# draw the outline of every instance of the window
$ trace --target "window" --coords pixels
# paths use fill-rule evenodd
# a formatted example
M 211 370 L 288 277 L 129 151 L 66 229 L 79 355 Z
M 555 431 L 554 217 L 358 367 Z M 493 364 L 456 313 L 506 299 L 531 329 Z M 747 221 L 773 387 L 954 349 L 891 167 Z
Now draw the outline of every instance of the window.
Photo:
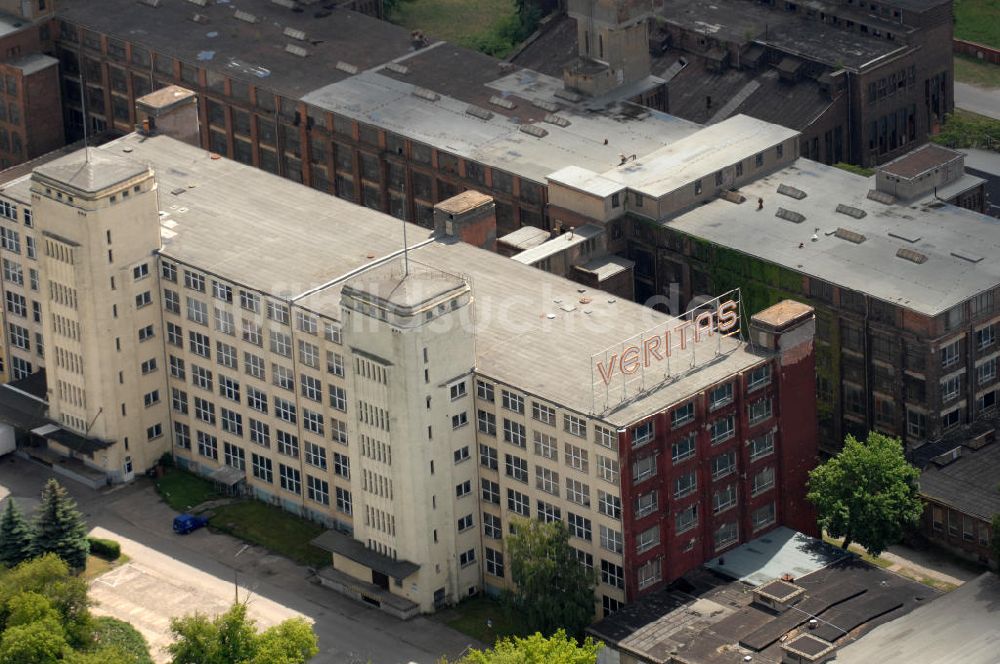
M 157 368 L 157 362 L 155 358 L 151 358 L 141 364 L 141 373 L 144 375 L 154 372 Z
M 923 413 L 909 409 L 907 411 L 907 433 L 909 437 L 916 438 L 924 438 L 926 431 L 926 415 Z
M 164 307 L 167 311 L 176 314 L 180 315 L 180 297 L 178 293 L 168 289 L 164 289 L 163 295 Z
M 502 390 L 502 407 L 506 409 L 520 414 L 524 414 L 524 398 L 506 390 Z
M 299 357 L 299 361 L 303 364 L 309 367 L 315 368 L 319 368 L 319 350 L 317 346 L 300 339 L 298 342 Z
M 601 547 L 615 553 L 622 553 L 623 549 L 623 537 L 621 532 L 601 525 L 600 532 Z
M 714 421 L 711 426 L 711 441 L 713 445 L 729 439 L 734 435 L 735 429 L 735 422 L 733 414 Z
M 219 394 L 225 398 L 238 402 L 240 401 L 240 386 L 239 382 L 219 374 Z
M 941 419 L 942 430 L 948 430 L 958 426 L 961 422 L 961 408 L 957 408 L 944 414 Z
M 575 503 L 586 507 L 590 507 L 590 487 L 586 484 L 580 481 L 567 477 L 565 481 L 566 487 L 567 499 Z
M 174 422 L 174 444 L 183 449 L 191 449 L 190 429 L 188 425 L 180 422 Z
M 268 319 L 273 320 L 284 325 L 288 325 L 290 320 L 288 307 L 282 304 L 269 301 L 267 304 L 267 315 Z
M 764 435 L 749 441 L 750 451 L 750 460 L 754 461 L 769 455 L 773 453 L 774 447 L 774 432 L 769 432 Z
M 993 357 L 986 361 L 976 367 L 977 377 L 977 384 L 983 385 L 993 381 L 996 377 L 997 358 Z
M 245 470 L 246 465 L 245 460 L 245 451 L 241 448 L 235 445 L 225 442 L 224 445 L 224 463 L 228 466 L 241 470 Z
M 274 409 L 274 414 L 280 419 L 293 424 L 296 423 L 296 407 L 294 403 L 278 397 L 273 397 Z
M 675 514 L 675 532 L 677 535 L 692 529 L 697 525 L 698 519 L 697 504 L 693 504 Z
M 564 430 L 572 435 L 577 436 L 585 439 L 587 435 L 586 424 L 586 420 L 583 418 L 568 414 L 564 414 Z
M 617 485 L 619 478 L 619 468 L 617 459 L 613 459 L 602 455 L 597 455 L 597 464 L 598 476 L 603 480 Z
M 189 331 L 189 347 L 192 352 L 198 355 L 209 359 L 211 354 L 210 347 L 210 341 L 208 336 L 194 331 Z
M 772 413 L 772 400 L 768 397 L 751 403 L 748 408 L 749 420 L 749 424 L 752 426 L 764 421 L 771 417 Z
M 484 528 L 484 535 L 489 538 L 498 540 L 502 538 L 502 526 L 500 517 L 484 512 L 482 513 Z M 471 520 L 471 514 L 468 518 Z
M 764 164 L 764 153 L 759 153 L 755 155 L 755 167 L 758 168 L 762 167 Z
M 504 561 L 502 552 L 484 546 L 485 569 L 486 573 L 501 578 L 504 576 Z
M 763 492 L 771 489 L 774 485 L 774 467 L 766 467 L 755 474 L 753 478 L 752 489 L 751 493 L 755 496 Z
M 217 441 L 216 437 L 201 431 L 197 431 L 198 447 L 198 453 L 202 456 L 218 460 Z
M 275 330 L 270 330 L 269 335 L 270 347 L 271 351 L 285 357 L 291 357 L 291 336 Z
M 297 326 L 299 330 L 308 334 L 315 335 L 318 333 L 318 322 L 316 317 L 303 311 L 296 311 L 296 318 Z
M 191 369 L 192 375 L 192 383 L 196 386 L 209 391 L 212 391 L 213 387 L 213 376 L 212 372 L 196 365 L 192 365 Z
M 20 317 L 26 317 L 27 313 L 27 305 L 25 296 L 8 291 L 5 294 L 7 312 L 8 311 Z
M 16 285 L 23 285 L 23 270 L 20 264 L 9 260 L 5 258 L 3 261 L 3 272 L 5 280 Z
M 249 418 L 250 441 L 260 445 L 266 448 L 270 448 L 270 432 L 269 425 L 254 419 Z
M 215 405 L 209 401 L 196 396 L 194 400 L 195 406 L 195 414 L 196 418 L 207 423 L 214 425 L 216 421 L 215 410 Z
M 493 385 L 481 380 L 476 380 L 477 393 L 477 397 L 482 400 L 490 402 L 494 402 L 494 389 Z
M 958 397 L 961 386 L 961 374 L 956 374 L 941 381 L 941 395 L 942 403 L 946 403 Z
M 233 299 L 233 292 L 231 286 L 226 285 L 214 280 L 213 281 L 213 295 L 215 298 L 228 303 L 232 303 Z
M 712 479 L 716 480 L 726 476 L 735 471 L 736 459 L 736 455 L 735 451 L 730 451 L 714 457 L 711 462 Z
M 281 488 L 292 493 L 297 494 L 301 494 L 301 478 L 299 470 L 283 464 L 279 464 L 279 470 L 280 484 Z
M 30 334 L 29 329 L 10 323 L 8 325 L 10 341 L 11 345 L 24 350 L 30 350 Z
M 456 485 L 455 489 L 456 497 L 461 498 L 471 493 L 471 480 L 467 480 L 463 482 Z
M 720 525 L 714 535 L 714 549 L 718 551 L 738 540 L 738 524 L 734 522 Z
M 471 528 L 475 525 L 472 513 L 462 517 L 457 520 L 457 531 L 462 532 Z
M 251 386 L 247 386 L 247 403 L 249 407 L 260 412 L 267 413 L 268 411 L 268 402 L 266 393 Z
M 256 293 L 240 289 L 239 293 L 240 295 L 240 305 L 242 309 L 256 313 L 260 313 L 260 296 Z
M 624 575 L 622 567 L 602 559 L 601 562 L 601 582 L 608 585 L 619 588 L 624 588 Z
M 336 493 L 336 506 L 338 510 L 346 514 L 352 514 L 352 499 L 350 491 L 338 487 L 335 489 Z
M 333 385 L 329 385 L 328 390 L 330 406 L 339 411 L 346 412 L 347 406 L 346 391 L 341 387 Z
M 703 189 L 702 186 L 702 180 L 700 179 L 695 181 L 694 186 L 694 192 L 696 196 L 700 195 L 701 194 Z
M 508 509 L 513 512 L 521 516 L 530 517 L 530 500 L 528 496 L 512 489 L 507 489 L 507 495 Z
M 453 429 L 457 429 L 466 426 L 468 422 L 467 412 L 462 412 L 452 416 L 451 421 Z
M 298 458 L 299 454 L 299 444 L 297 436 L 282 430 L 276 430 L 277 449 L 278 453 L 294 458 Z
M 677 428 L 693 420 L 695 415 L 693 402 L 689 402 L 674 410 L 671 414 L 671 424 L 672 428 Z
M 527 483 L 528 479 L 528 466 L 527 461 L 511 454 L 505 454 L 505 474 L 510 477 L 521 482 Z
M 555 424 L 556 413 L 554 408 L 538 402 L 532 401 L 532 418 L 546 424 L 553 425 Z
M 548 523 L 556 521 L 561 521 L 561 512 L 560 508 L 544 501 L 538 500 L 536 505 L 537 513 L 537 518 L 544 523 Z
M 547 435 L 537 431 L 533 431 L 534 447 L 534 453 L 548 459 L 557 459 L 558 453 L 557 442 L 554 436 Z
M 254 477 L 268 483 L 273 483 L 272 460 L 254 453 L 251 455 L 252 467 L 252 473 Z
M 224 334 L 231 335 L 235 335 L 235 326 L 234 317 L 231 312 L 225 311 L 216 307 L 214 310 L 215 329 Z
M 487 502 L 495 504 L 500 504 L 500 490 L 499 483 L 485 479 L 481 479 L 481 489 L 482 499 Z
M 526 448 L 526 433 L 524 425 L 504 418 L 503 426 L 504 432 L 504 441 L 521 448 Z
M 638 534 L 636 538 L 636 549 L 637 553 L 642 553 L 660 544 L 660 533 L 658 524 Z
M 476 559 L 475 553 L 475 549 L 470 549 L 460 554 L 459 558 L 460 566 L 464 568 L 469 566 L 475 563 Z
M 672 462 L 675 464 L 685 460 L 693 456 L 696 451 L 696 437 L 693 432 L 684 438 L 672 443 L 671 447 L 672 455 Z
M 272 364 L 272 383 L 281 388 L 288 390 L 294 390 L 294 378 L 291 370 L 284 366 L 276 364 Z
M 727 383 L 714 388 L 709 393 L 709 409 L 714 410 L 733 401 L 733 383 Z
M 189 288 L 189 289 L 204 293 L 205 291 L 205 280 L 204 276 L 186 269 L 184 272 L 184 281 L 185 287 Z
M 317 434 L 321 436 L 325 434 L 324 419 L 323 414 L 302 408 L 302 426 L 304 430 Z
M 174 264 L 164 261 L 161 265 L 161 275 L 163 279 L 175 283 L 177 282 L 177 270 Z
M 585 474 L 589 471 L 589 457 L 588 452 L 584 449 L 568 443 L 564 443 L 564 460 L 566 465 Z
M 652 441 L 655 433 L 654 428 L 654 422 L 651 420 L 639 425 L 638 425 L 633 429 L 632 442 L 633 447 L 639 447 Z
M 315 402 L 321 402 L 323 394 L 323 386 L 322 381 L 317 378 L 303 374 L 300 374 L 300 390 L 303 397 Z
M 463 447 L 453 452 L 453 457 L 455 464 L 460 463 L 466 461 L 471 457 L 468 445 Z
M 234 346 L 218 341 L 216 343 L 217 363 L 228 368 L 234 369 L 238 369 L 237 351 Z
M 495 436 L 496 434 L 496 420 L 495 415 L 483 410 L 479 410 L 477 413 L 477 423 L 479 431 L 488 435 Z
M 957 340 L 943 347 L 940 350 L 942 368 L 950 367 L 959 361 L 960 349 L 960 341 Z
M 598 491 L 598 508 L 600 513 L 615 519 L 621 519 L 621 503 L 620 498 L 611 494 L 602 491 Z
M 331 439 L 335 442 L 346 445 L 348 444 L 347 424 L 340 420 L 330 417 Z
M 0 246 L 5 249 L 14 253 L 20 254 L 20 241 L 18 232 L 5 228 L 0 227 Z
M 498 458 L 496 449 L 487 445 L 479 444 L 480 462 L 481 466 L 494 470 L 498 470 Z
M 774 523 L 776 515 L 774 502 L 752 511 L 751 517 L 753 530 L 756 531 Z
M 736 505 L 737 501 L 737 493 L 735 485 L 731 484 L 723 488 L 718 490 L 713 493 L 713 513 L 717 514 L 730 508 Z
M 327 361 L 327 372 L 337 376 L 344 377 L 345 374 L 343 357 L 339 354 L 332 351 L 327 351 L 326 355 Z
M 467 395 L 466 382 L 463 380 L 449 386 L 450 398 L 454 401 Z
M 657 471 L 656 464 L 656 455 L 648 455 L 637 459 L 633 462 L 632 473 L 633 483 L 639 483 L 655 475 Z
M 162 430 L 162 426 L 159 422 L 146 429 L 147 440 L 153 440 L 161 437 L 163 433 Z
M 677 499 L 691 494 L 695 492 L 697 488 L 697 476 L 696 471 L 692 470 L 677 477 L 674 481 L 674 498 Z
M 559 477 L 558 473 L 542 466 L 536 466 L 536 488 L 552 495 L 559 496 Z
M 306 475 L 307 485 L 307 496 L 309 500 L 324 505 L 330 505 L 329 486 L 327 481 L 312 476 L 308 474 Z
M 977 347 L 981 350 L 987 348 L 993 344 L 995 340 L 994 327 L 992 324 L 977 331 L 976 336 Z
M 615 431 L 601 426 L 595 425 L 595 443 L 609 449 L 613 450 L 617 448 Z
M 242 319 L 241 328 L 242 326 L 242 336 L 243 340 L 258 346 L 262 346 L 263 342 L 263 338 L 261 326 L 254 322 L 246 319 Z

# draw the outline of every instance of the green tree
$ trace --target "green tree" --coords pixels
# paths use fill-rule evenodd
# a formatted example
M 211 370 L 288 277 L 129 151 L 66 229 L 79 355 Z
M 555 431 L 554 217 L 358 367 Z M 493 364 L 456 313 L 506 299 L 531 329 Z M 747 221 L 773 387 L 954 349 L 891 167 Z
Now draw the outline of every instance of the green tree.
M 596 643 L 589 637 L 580 645 L 576 640 L 566 635 L 565 631 L 560 629 L 550 637 L 545 637 L 538 633 L 525 637 L 506 638 L 499 640 L 493 648 L 482 651 L 475 650 L 468 653 L 458 664 L 595 664 L 599 649 L 604 644 Z
M 507 540 L 512 573 L 516 586 L 506 597 L 513 608 L 522 614 L 529 628 L 549 635 L 562 627 L 572 634 L 580 633 L 590 622 L 594 613 L 594 576 L 581 565 L 569 543 L 569 533 L 561 522 L 544 523 L 532 520 L 520 519 L 515 521 L 515 533 Z
M 84 646 L 90 643 L 92 628 L 90 615 L 88 610 L 87 585 L 84 580 L 72 575 L 66 563 L 55 554 L 47 554 L 24 562 L 12 569 L 0 572 L 0 617 L 4 623 L 9 619 L 12 598 L 24 593 L 36 593 L 46 598 L 58 613 L 67 638 L 72 646 Z
M 0 664 L 52 664 L 60 660 L 71 651 L 66 641 L 63 630 L 57 621 L 40 621 L 6 628 L 0 638 Z
M 848 435 L 840 453 L 810 472 L 807 499 L 816 506 L 820 525 L 833 537 L 844 537 L 844 550 L 853 542 L 859 543 L 874 557 L 902 538 L 904 529 L 917 523 L 923 511 L 916 484 L 920 472 L 906 461 L 900 440 L 872 431 L 865 442 Z
M 0 564 L 12 567 L 32 557 L 34 548 L 33 540 L 34 534 L 30 524 L 26 521 L 15 500 L 11 497 L 0 520 Z
M 237 602 L 229 610 L 213 619 L 201 613 L 197 613 L 172 620 L 170 628 L 176 640 L 167 648 L 172 657 L 172 664 L 302 664 L 318 652 L 317 639 L 310 625 L 301 618 L 289 619 L 261 633 L 257 633 L 254 621 L 247 616 L 247 604 Z
M 71 569 L 81 570 L 85 567 L 89 546 L 86 537 L 86 527 L 81 514 L 76 508 L 76 503 L 55 479 L 49 479 L 42 491 L 40 504 L 36 513 L 34 547 L 36 554 L 54 553 L 64 560 Z

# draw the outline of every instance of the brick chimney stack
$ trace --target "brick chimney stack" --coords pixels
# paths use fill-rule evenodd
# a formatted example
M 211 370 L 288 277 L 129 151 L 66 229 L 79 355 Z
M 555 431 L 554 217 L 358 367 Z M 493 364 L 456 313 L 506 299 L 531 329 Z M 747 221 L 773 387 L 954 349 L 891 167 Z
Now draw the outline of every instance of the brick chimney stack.
M 171 85 L 155 91 L 136 100 L 137 117 L 138 125 L 137 130 L 146 135 L 166 135 L 194 146 L 200 146 L 200 126 L 198 114 L 196 93 L 180 86 Z

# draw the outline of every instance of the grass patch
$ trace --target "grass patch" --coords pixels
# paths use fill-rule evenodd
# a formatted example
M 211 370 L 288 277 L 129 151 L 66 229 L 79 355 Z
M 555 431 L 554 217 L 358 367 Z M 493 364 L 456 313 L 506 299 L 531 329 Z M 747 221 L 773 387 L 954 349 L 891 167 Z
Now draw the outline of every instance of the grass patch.
M 875 168 L 868 168 L 851 164 L 844 162 L 839 162 L 833 165 L 835 167 L 845 171 L 866 177 L 872 176 L 875 172 Z
M 112 561 L 93 555 L 88 555 L 86 565 L 81 575 L 82 578 L 88 581 L 92 580 L 113 569 L 128 562 L 130 559 L 127 555 L 121 554 L 116 560 Z
M 310 544 L 311 540 L 327 530 L 319 524 L 303 519 L 277 507 L 255 500 L 244 500 L 214 508 L 209 523 L 212 527 L 250 543 L 259 545 L 304 565 L 319 567 L 330 564 L 330 554 Z
M 480 37 L 494 30 L 497 26 L 516 14 L 516 8 L 513 0 L 402 0 L 394 9 L 391 17 L 393 22 L 412 30 L 421 30 L 432 40 L 445 40 L 469 48 L 476 48 Z
M 1000 121 L 957 108 L 952 115 L 948 116 L 939 134 L 931 138 L 935 142 L 953 148 L 980 148 L 1000 151 Z
M 1000 0 L 955 0 L 953 6 L 955 21 L 954 33 L 956 38 L 972 41 L 1000 49 L 1000 21 L 996 19 L 1000 13 Z
M 883 558 L 870 555 L 862 546 L 855 544 L 851 544 L 848 548 L 849 551 L 856 554 L 870 564 L 883 568 L 887 568 L 891 566 L 892 562 Z M 823 540 L 829 544 L 839 547 L 842 546 L 843 540 L 833 538 L 824 532 L 823 535 Z
M 100 648 L 107 647 L 115 647 L 120 654 L 127 656 L 130 664 L 154 664 L 149 652 L 149 647 L 145 637 L 129 623 L 110 617 L 103 616 L 94 618 L 94 629 L 93 634 L 95 645 Z
M 219 496 L 212 482 L 187 471 L 172 467 L 166 469 L 165 474 L 154 483 L 162 499 L 174 510 L 180 512 L 185 512 L 198 505 Z
M 482 595 L 461 602 L 456 606 L 440 614 L 439 619 L 452 628 L 476 639 L 490 647 L 494 645 L 497 639 L 507 636 L 526 636 L 530 632 L 519 615 L 512 612 L 498 600 Z M 487 620 L 492 621 L 492 627 L 487 627 Z
M 960 55 L 954 55 L 954 70 L 955 80 L 986 88 L 1000 88 L 1000 65 L 990 64 L 968 56 Z

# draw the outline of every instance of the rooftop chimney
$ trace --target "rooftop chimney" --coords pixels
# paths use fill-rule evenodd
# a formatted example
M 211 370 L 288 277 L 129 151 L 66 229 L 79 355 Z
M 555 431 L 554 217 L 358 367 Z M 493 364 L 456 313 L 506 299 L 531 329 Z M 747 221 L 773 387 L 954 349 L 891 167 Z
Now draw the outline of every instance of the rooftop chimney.
M 147 136 L 165 135 L 195 146 L 200 146 L 200 132 L 196 94 L 192 91 L 173 84 L 155 91 L 136 100 L 138 131 Z
M 438 203 L 434 208 L 434 220 L 435 230 L 438 237 L 455 237 L 465 242 L 484 249 L 495 251 L 496 243 L 496 222 L 495 205 L 492 197 L 473 190 L 469 190 Z

